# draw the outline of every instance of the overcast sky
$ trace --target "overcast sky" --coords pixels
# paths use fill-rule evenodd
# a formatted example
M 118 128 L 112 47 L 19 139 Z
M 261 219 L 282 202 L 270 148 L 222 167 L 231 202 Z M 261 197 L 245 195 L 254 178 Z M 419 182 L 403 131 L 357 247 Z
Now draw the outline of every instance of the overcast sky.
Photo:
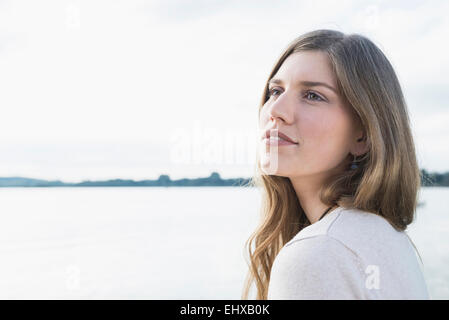
M 449 171 L 449 60 L 447 38 L 449 32 L 448 1 L 361 1 L 136 1 L 132 0 L 46 1 L 6 1 L 0 0 L 0 104 L 2 112 L 0 119 L 0 176 L 19 176 L 76 182 L 87 179 L 152 179 L 167 173 L 173 178 L 206 176 L 216 170 L 224 177 L 248 177 L 253 173 L 257 124 L 257 110 L 264 84 L 275 61 L 289 42 L 300 34 L 316 29 L 326 28 L 366 35 L 381 48 L 393 64 L 401 83 L 408 104 L 420 167 L 430 171 Z

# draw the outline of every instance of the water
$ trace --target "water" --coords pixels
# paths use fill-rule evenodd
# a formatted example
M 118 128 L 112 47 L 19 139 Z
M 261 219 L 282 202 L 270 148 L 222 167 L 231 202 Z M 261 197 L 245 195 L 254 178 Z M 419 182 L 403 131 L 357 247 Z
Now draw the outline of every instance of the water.
M 424 264 L 424 272 L 432 299 L 449 299 L 449 195 L 449 188 L 441 187 L 433 187 L 431 188 L 422 188 L 420 194 L 420 201 L 425 202 L 424 206 L 418 208 L 416 219 L 408 228 L 408 233 L 412 239 L 420 254 Z
M 244 243 L 257 224 L 260 196 L 257 189 L 229 187 L 202 187 L 194 188 L 0 188 L 0 210 L 1 214 L 0 235 L 0 299 L 240 299 L 247 266 L 243 257 Z M 449 188 L 424 188 L 421 193 L 421 200 L 427 204 L 418 210 L 418 219 L 410 226 L 409 233 L 424 260 L 424 271 L 433 299 L 449 299 L 449 269 L 445 267 L 449 259 Z

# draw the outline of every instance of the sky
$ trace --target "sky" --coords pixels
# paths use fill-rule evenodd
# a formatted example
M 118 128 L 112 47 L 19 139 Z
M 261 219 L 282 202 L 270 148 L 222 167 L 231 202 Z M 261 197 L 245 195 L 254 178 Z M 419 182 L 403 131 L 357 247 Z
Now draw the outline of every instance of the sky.
M 137 180 L 158 178 L 162 174 L 168 174 L 173 179 L 209 176 L 212 171 L 218 171 L 223 178 L 250 177 L 254 170 L 258 127 L 257 112 L 265 82 L 275 62 L 288 43 L 301 34 L 316 29 L 330 29 L 365 35 L 381 48 L 394 67 L 406 98 L 420 167 L 432 172 L 449 172 L 449 60 L 447 38 L 449 31 L 449 1 L 232 1 L 142 1 L 128 0 L 50 1 L 0 0 L 0 157 L 0 177 L 18 176 L 71 182 L 120 178 Z

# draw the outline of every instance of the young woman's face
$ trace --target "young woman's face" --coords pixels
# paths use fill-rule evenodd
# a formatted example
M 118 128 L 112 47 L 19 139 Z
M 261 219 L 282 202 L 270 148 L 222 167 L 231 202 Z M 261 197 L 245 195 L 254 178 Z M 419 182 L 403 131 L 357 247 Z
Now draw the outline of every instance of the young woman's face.
M 306 51 L 291 54 L 283 63 L 280 68 L 269 82 L 270 97 L 260 112 L 260 125 L 261 132 L 260 149 L 261 153 L 260 163 L 261 167 L 265 172 L 279 176 L 292 177 L 320 174 L 340 170 L 352 160 L 351 151 L 351 146 L 360 134 L 355 128 L 353 117 L 349 109 L 344 103 L 338 92 L 335 76 L 332 71 L 330 62 L 326 54 L 320 51 Z M 267 129 L 275 128 L 299 144 L 284 145 L 281 140 L 275 146 L 268 144 L 262 137 Z M 277 147 L 276 160 L 274 152 Z M 323 83 L 318 85 L 309 82 Z

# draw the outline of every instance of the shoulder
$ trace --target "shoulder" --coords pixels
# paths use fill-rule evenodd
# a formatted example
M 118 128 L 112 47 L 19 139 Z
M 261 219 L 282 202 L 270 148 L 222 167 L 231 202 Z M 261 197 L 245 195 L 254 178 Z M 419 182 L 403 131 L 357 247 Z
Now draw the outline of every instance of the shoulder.
M 303 229 L 288 242 L 284 246 L 277 255 L 272 265 L 268 295 L 270 299 L 350 299 L 406 298 L 425 297 L 426 293 L 425 282 L 412 246 L 406 233 L 395 230 L 386 219 L 373 213 L 355 209 L 349 209 L 340 207 L 331 212 L 321 220 Z M 382 284 L 379 289 L 377 284 L 373 287 L 372 283 L 365 283 L 374 279 L 380 279 L 378 274 L 382 274 Z
M 337 239 L 336 239 L 325 234 L 323 235 L 318 235 L 290 242 L 282 248 L 276 258 L 278 264 L 281 264 L 288 268 L 290 264 L 294 267 L 296 271 L 303 269 L 312 270 L 317 270 L 325 268 L 331 263 L 337 262 L 348 261 L 352 262 L 354 266 L 359 267 L 359 256 L 349 247 Z
M 277 256 L 273 264 L 270 278 L 269 299 L 361 299 L 365 298 L 364 287 L 364 271 L 358 255 L 339 241 L 327 235 L 319 235 L 294 242 L 288 246 L 284 246 Z
M 337 241 L 358 255 L 362 257 L 368 254 L 374 250 L 391 250 L 392 243 L 394 248 L 400 250 L 405 246 L 409 245 L 406 233 L 397 231 L 384 217 L 373 213 L 357 209 L 351 209 L 340 207 L 332 212 L 322 220 L 307 227 L 302 230 L 285 245 L 287 247 L 293 244 L 307 239 L 325 235 Z

